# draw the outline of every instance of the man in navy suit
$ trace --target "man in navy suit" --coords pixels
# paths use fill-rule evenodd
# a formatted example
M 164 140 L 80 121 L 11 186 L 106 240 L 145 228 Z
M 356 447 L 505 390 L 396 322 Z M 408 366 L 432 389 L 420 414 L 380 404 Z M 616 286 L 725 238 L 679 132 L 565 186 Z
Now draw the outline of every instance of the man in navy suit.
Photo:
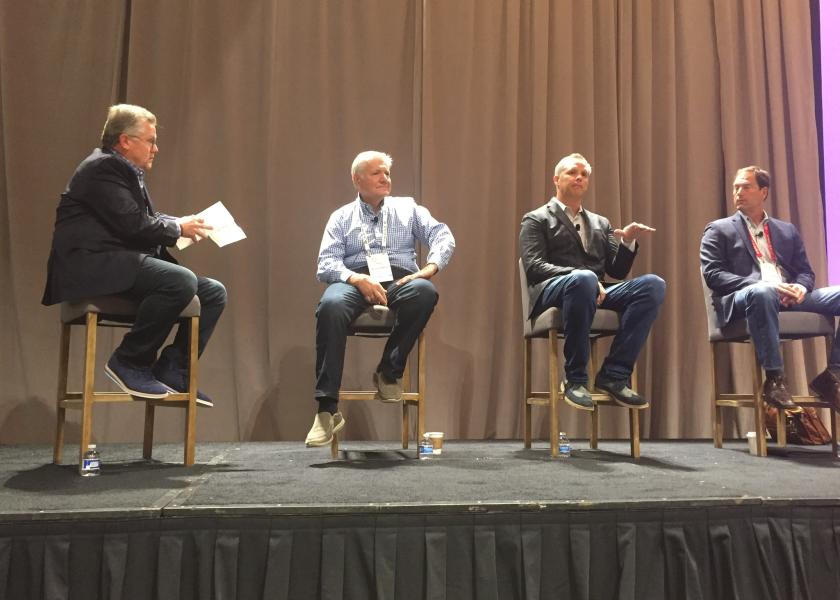
M 733 200 L 736 210 L 735 215 L 708 223 L 703 236 L 700 251 L 703 276 L 712 293 L 716 324 L 721 327 L 734 320 L 746 319 L 758 359 L 766 374 L 762 392 L 767 403 L 793 412 L 802 411 L 793 401 L 787 388 L 779 343 L 779 310 L 816 312 L 830 316 L 840 315 L 840 287 L 814 289 L 815 275 L 809 263 L 801 237 L 794 224 L 768 217 L 765 208 L 770 186 L 770 174 L 758 166 L 749 166 L 738 170 L 733 183 Z M 812 389 L 840 410 L 840 338 L 835 337 L 827 369 L 810 382 Z
M 595 410 L 588 388 L 589 334 L 597 307 L 621 312 L 620 328 L 594 382 L 596 387 L 607 393 L 619 404 L 632 408 L 645 408 L 648 402 L 628 385 L 637 358 L 664 299 L 666 284 L 659 276 L 648 274 L 616 284 L 604 283 L 605 275 L 622 280 L 629 272 L 638 248 L 637 237 L 656 231 L 646 225 L 634 222 L 621 229 L 613 229 L 607 219 L 584 209 L 582 203 L 592 170 L 587 160 L 580 153 L 565 156 L 556 166 L 553 179 L 557 193 L 548 203 L 523 216 L 520 235 L 520 253 L 528 282 L 531 317 L 553 307 L 559 308 L 563 313 L 565 369 L 564 400 L 573 407 L 584 410 Z
M 121 104 L 110 107 L 101 138 L 101 147 L 96 149 L 79 165 L 61 197 L 57 210 L 46 285 L 42 301 L 46 305 L 106 295 L 120 294 L 136 301 L 139 306 L 134 324 L 110 358 L 105 369 L 108 376 L 127 393 L 143 398 L 162 399 L 172 391 L 185 392 L 188 388 L 188 337 L 186 327 L 180 327 L 172 344 L 157 355 L 182 311 L 197 294 L 202 307 L 199 325 L 199 354 L 203 351 L 226 302 L 226 290 L 221 283 L 195 274 L 177 263 L 167 251 L 182 235 L 196 241 L 205 237 L 210 227 L 196 216 L 172 217 L 155 211 L 144 182 L 144 175 L 151 167 L 158 151 L 155 115 L 140 106 Z M 200 392 L 197 403 L 212 406 L 210 399 Z

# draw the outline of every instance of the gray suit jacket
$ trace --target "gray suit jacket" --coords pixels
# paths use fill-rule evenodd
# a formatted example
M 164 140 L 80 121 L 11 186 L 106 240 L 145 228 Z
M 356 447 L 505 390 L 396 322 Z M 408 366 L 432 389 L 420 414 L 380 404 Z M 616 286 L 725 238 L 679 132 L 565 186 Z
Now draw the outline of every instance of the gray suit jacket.
M 732 318 L 735 294 L 738 290 L 761 281 L 760 266 L 751 242 L 747 226 L 740 214 L 736 214 L 712 222 L 707 225 L 701 242 L 700 257 L 703 276 L 711 292 L 717 327 L 725 326 Z M 795 226 L 788 222 L 770 218 L 768 222 L 771 243 L 776 254 L 777 262 L 788 274 L 788 282 L 801 284 L 810 293 L 814 288 L 815 276 L 807 257 L 802 240 Z
M 568 274 L 577 269 L 584 269 L 594 271 L 601 280 L 607 275 L 615 279 L 623 279 L 629 272 L 638 249 L 632 251 L 618 242 L 612 233 L 613 229 L 609 221 L 600 215 L 584 210 L 583 215 L 588 225 L 588 250 L 584 250 L 579 234 L 556 198 L 551 198 L 548 203 L 524 215 L 519 238 L 520 252 L 529 286 L 530 314 L 544 288 L 552 278 Z

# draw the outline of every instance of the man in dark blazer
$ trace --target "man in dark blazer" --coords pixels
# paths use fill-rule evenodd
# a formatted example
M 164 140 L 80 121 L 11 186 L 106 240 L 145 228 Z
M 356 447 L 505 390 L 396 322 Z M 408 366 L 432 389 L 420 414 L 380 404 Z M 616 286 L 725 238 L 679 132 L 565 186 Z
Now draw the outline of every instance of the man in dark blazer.
M 202 306 L 199 326 L 199 353 L 203 351 L 226 302 L 226 291 L 221 283 L 195 274 L 178 264 L 167 251 L 182 236 L 196 241 L 205 237 L 211 227 L 195 216 L 173 217 L 155 211 L 144 182 L 144 175 L 151 168 L 157 151 L 156 116 L 142 107 L 123 104 L 110 107 L 99 147 L 79 165 L 61 197 L 57 210 L 46 285 L 42 301 L 46 305 L 104 295 L 121 294 L 138 302 L 139 306 L 134 324 L 110 358 L 104 370 L 126 392 L 142 398 L 165 398 L 170 391 L 185 392 L 188 387 L 188 335 L 185 327 L 180 327 L 173 343 L 157 355 L 182 311 L 197 294 Z M 198 400 L 200 404 L 212 406 L 210 399 L 202 393 Z
M 564 400 L 576 409 L 593 410 L 594 405 L 588 389 L 589 333 L 596 309 L 600 307 L 621 312 L 620 328 L 595 380 L 595 386 L 608 394 L 620 404 L 632 408 L 647 407 L 647 401 L 628 386 L 632 370 L 664 298 L 666 284 L 660 277 L 650 274 L 616 284 L 605 284 L 605 275 L 622 280 L 629 272 L 637 251 L 636 237 L 656 231 L 647 225 L 634 222 L 621 229 L 614 229 L 606 218 L 583 209 L 582 200 L 587 189 L 592 168 L 581 154 L 565 156 L 556 166 L 553 179 L 557 193 L 548 203 L 523 216 L 520 235 L 520 252 L 529 285 L 530 313 L 532 318 L 552 307 L 558 307 L 563 312 L 565 369 Z
M 814 289 L 815 275 L 809 263 L 801 237 L 793 224 L 766 216 L 765 205 L 769 193 L 770 174 L 756 165 L 737 170 L 733 185 L 733 200 L 736 210 L 734 215 L 707 224 L 701 243 L 700 254 L 703 276 L 712 293 L 716 324 L 719 328 L 735 320 L 746 318 L 757 356 L 766 374 L 763 390 L 765 402 L 792 411 L 802 411 L 793 401 L 786 385 L 779 343 L 779 310 L 815 312 L 831 316 L 840 315 L 840 287 Z M 835 337 L 827 369 L 810 383 L 813 390 L 840 408 L 840 338 Z

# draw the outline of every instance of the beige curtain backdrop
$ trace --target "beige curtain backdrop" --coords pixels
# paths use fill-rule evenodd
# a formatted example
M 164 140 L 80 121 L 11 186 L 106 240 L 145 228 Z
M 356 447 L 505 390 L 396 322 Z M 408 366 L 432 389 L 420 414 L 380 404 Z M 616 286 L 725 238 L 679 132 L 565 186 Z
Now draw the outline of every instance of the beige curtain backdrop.
M 315 281 L 315 257 L 329 212 L 354 198 L 348 170 L 355 153 L 375 147 L 394 155 L 394 194 L 414 196 L 453 229 L 458 246 L 451 266 L 434 279 L 442 297 L 428 328 L 428 426 L 455 438 L 515 438 L 521 436 L 522 328 L 516 260 L 520 218 L 550 197 L 552 168 L 561 156 L 579 150 L 595 167 L 586 205 L 619 226 L 636 219 L 658 228 L 642 245 L 632 273 L 656 272 L 668 281 L 668 296 L 638 364 L 641 391 L 652 399 L 643 419 L 644 435 L 653 439 L 710 437 L 710 359 L 699 276 L 698 244 L 706 222 L 730 213 L 729 187 L 736 168 L 756 162 L 773 173 L 770 212 L 799 225 L 819 282 L 825 284 L 825 248 L 818 168 L 808 0 L 539 1 L 471 0 L 300 0 L 67 2 L 0 0 L 0 443 L 49 442 L 53 432 L 59 310 L 39 305 L 57 198 L 78 163 L 97 144 L 107 105 L 121 100 L 144 105 L 158 115 L 161 153 L 147 180 L 157 208 L 173 215 L 190 214 L 221 199 L 235 215 L 249 239 L 221 250 L 208 241 L 178 254 L 183 264 L 226 283 L 231 302 L 201 363 L 200 386 L 216 398 L 216 409 L 199 411 L 198 440 L 303 440 L 313 415 L 314 310 L 324 286 Z M 396 439 L 399 434 L 399 410 L 374 402 L 343 406 L 351 439 Z M 97 407 L 94 434 L 99 441 L 139 441 L 143 407 Z M 382 349 L 379 342 L 351 340 L 345 372 L 347 386 L 366 385 Z M 721 378 L 736 388 L 749 387 L 749 348 L 719 354 Z M 824 363 L 824 348 L 810 344 L 785 350 L 792 362 L 806 358 L 806 368 L 790 368 L 791 380 L 801 388 Z M 625 411 L 607 410 L 601 420 L 603 437 L 627 436 Z M 183 416 L 163 413 L 158 417 L 159 439 L 178 440 Z M 562 428 L 578 438 L 587 434 L 586 417 L 563 407 Z M 728 416 L 728 434 L 742 434 L 750 415 Z M 121 335 L 105 333 L 99 346 L 102 363 Z M 535 367 L 547 376 L 544 348 L 539 348 Z M 538 411 L 537 433 L 547 433 L 546 411 Z

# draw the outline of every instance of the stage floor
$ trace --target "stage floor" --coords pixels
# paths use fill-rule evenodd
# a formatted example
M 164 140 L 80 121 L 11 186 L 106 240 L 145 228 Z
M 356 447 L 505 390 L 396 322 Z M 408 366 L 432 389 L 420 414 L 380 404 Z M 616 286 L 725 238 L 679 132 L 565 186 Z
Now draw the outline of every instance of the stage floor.
M 642 457 L 634 462 L 629 456 L 626 440 L 601 442 L 599 450 L 590 450 L 583 440 L 573 440 L 573 455 L 567 459 L 551 459 L 545 441 L 526 451 L 520 441 L 447 442 L 442 456 L 420 461 L 409 451 L 400 451 L 398 442 L 343 442 L 340 460 L 331 460 L 328 448 L 305 448 L 301 442 L 253 443 L 199 443 L 196 450 L 197 465 L 189 469 L 179 465 L 183 448 L 178 444 L 156 444 L 153 461 L 140 461 L 141 445 L 101 444 L 103 467 L 99 478 L 80 478 L 74 465 L 51 465 L 52 450 L 46 446 L 0 446 L 0 521 L 79 518 L 83 513 L 85 519 L 196 514 L 328 514 L 333 513 L 530 511 L 669 507 L 734 506 L 755 504 L 788 505 L 840 505 L 840 460 L 832 460 L 830 446 L 770 448 L 770 457 L 763 459 L 749 455 L 745 442 L 729 442 L 719 451 L 708 441 L 642 441 Z M 78 448 L 67 445 L 64 459 L 74 460 Z

